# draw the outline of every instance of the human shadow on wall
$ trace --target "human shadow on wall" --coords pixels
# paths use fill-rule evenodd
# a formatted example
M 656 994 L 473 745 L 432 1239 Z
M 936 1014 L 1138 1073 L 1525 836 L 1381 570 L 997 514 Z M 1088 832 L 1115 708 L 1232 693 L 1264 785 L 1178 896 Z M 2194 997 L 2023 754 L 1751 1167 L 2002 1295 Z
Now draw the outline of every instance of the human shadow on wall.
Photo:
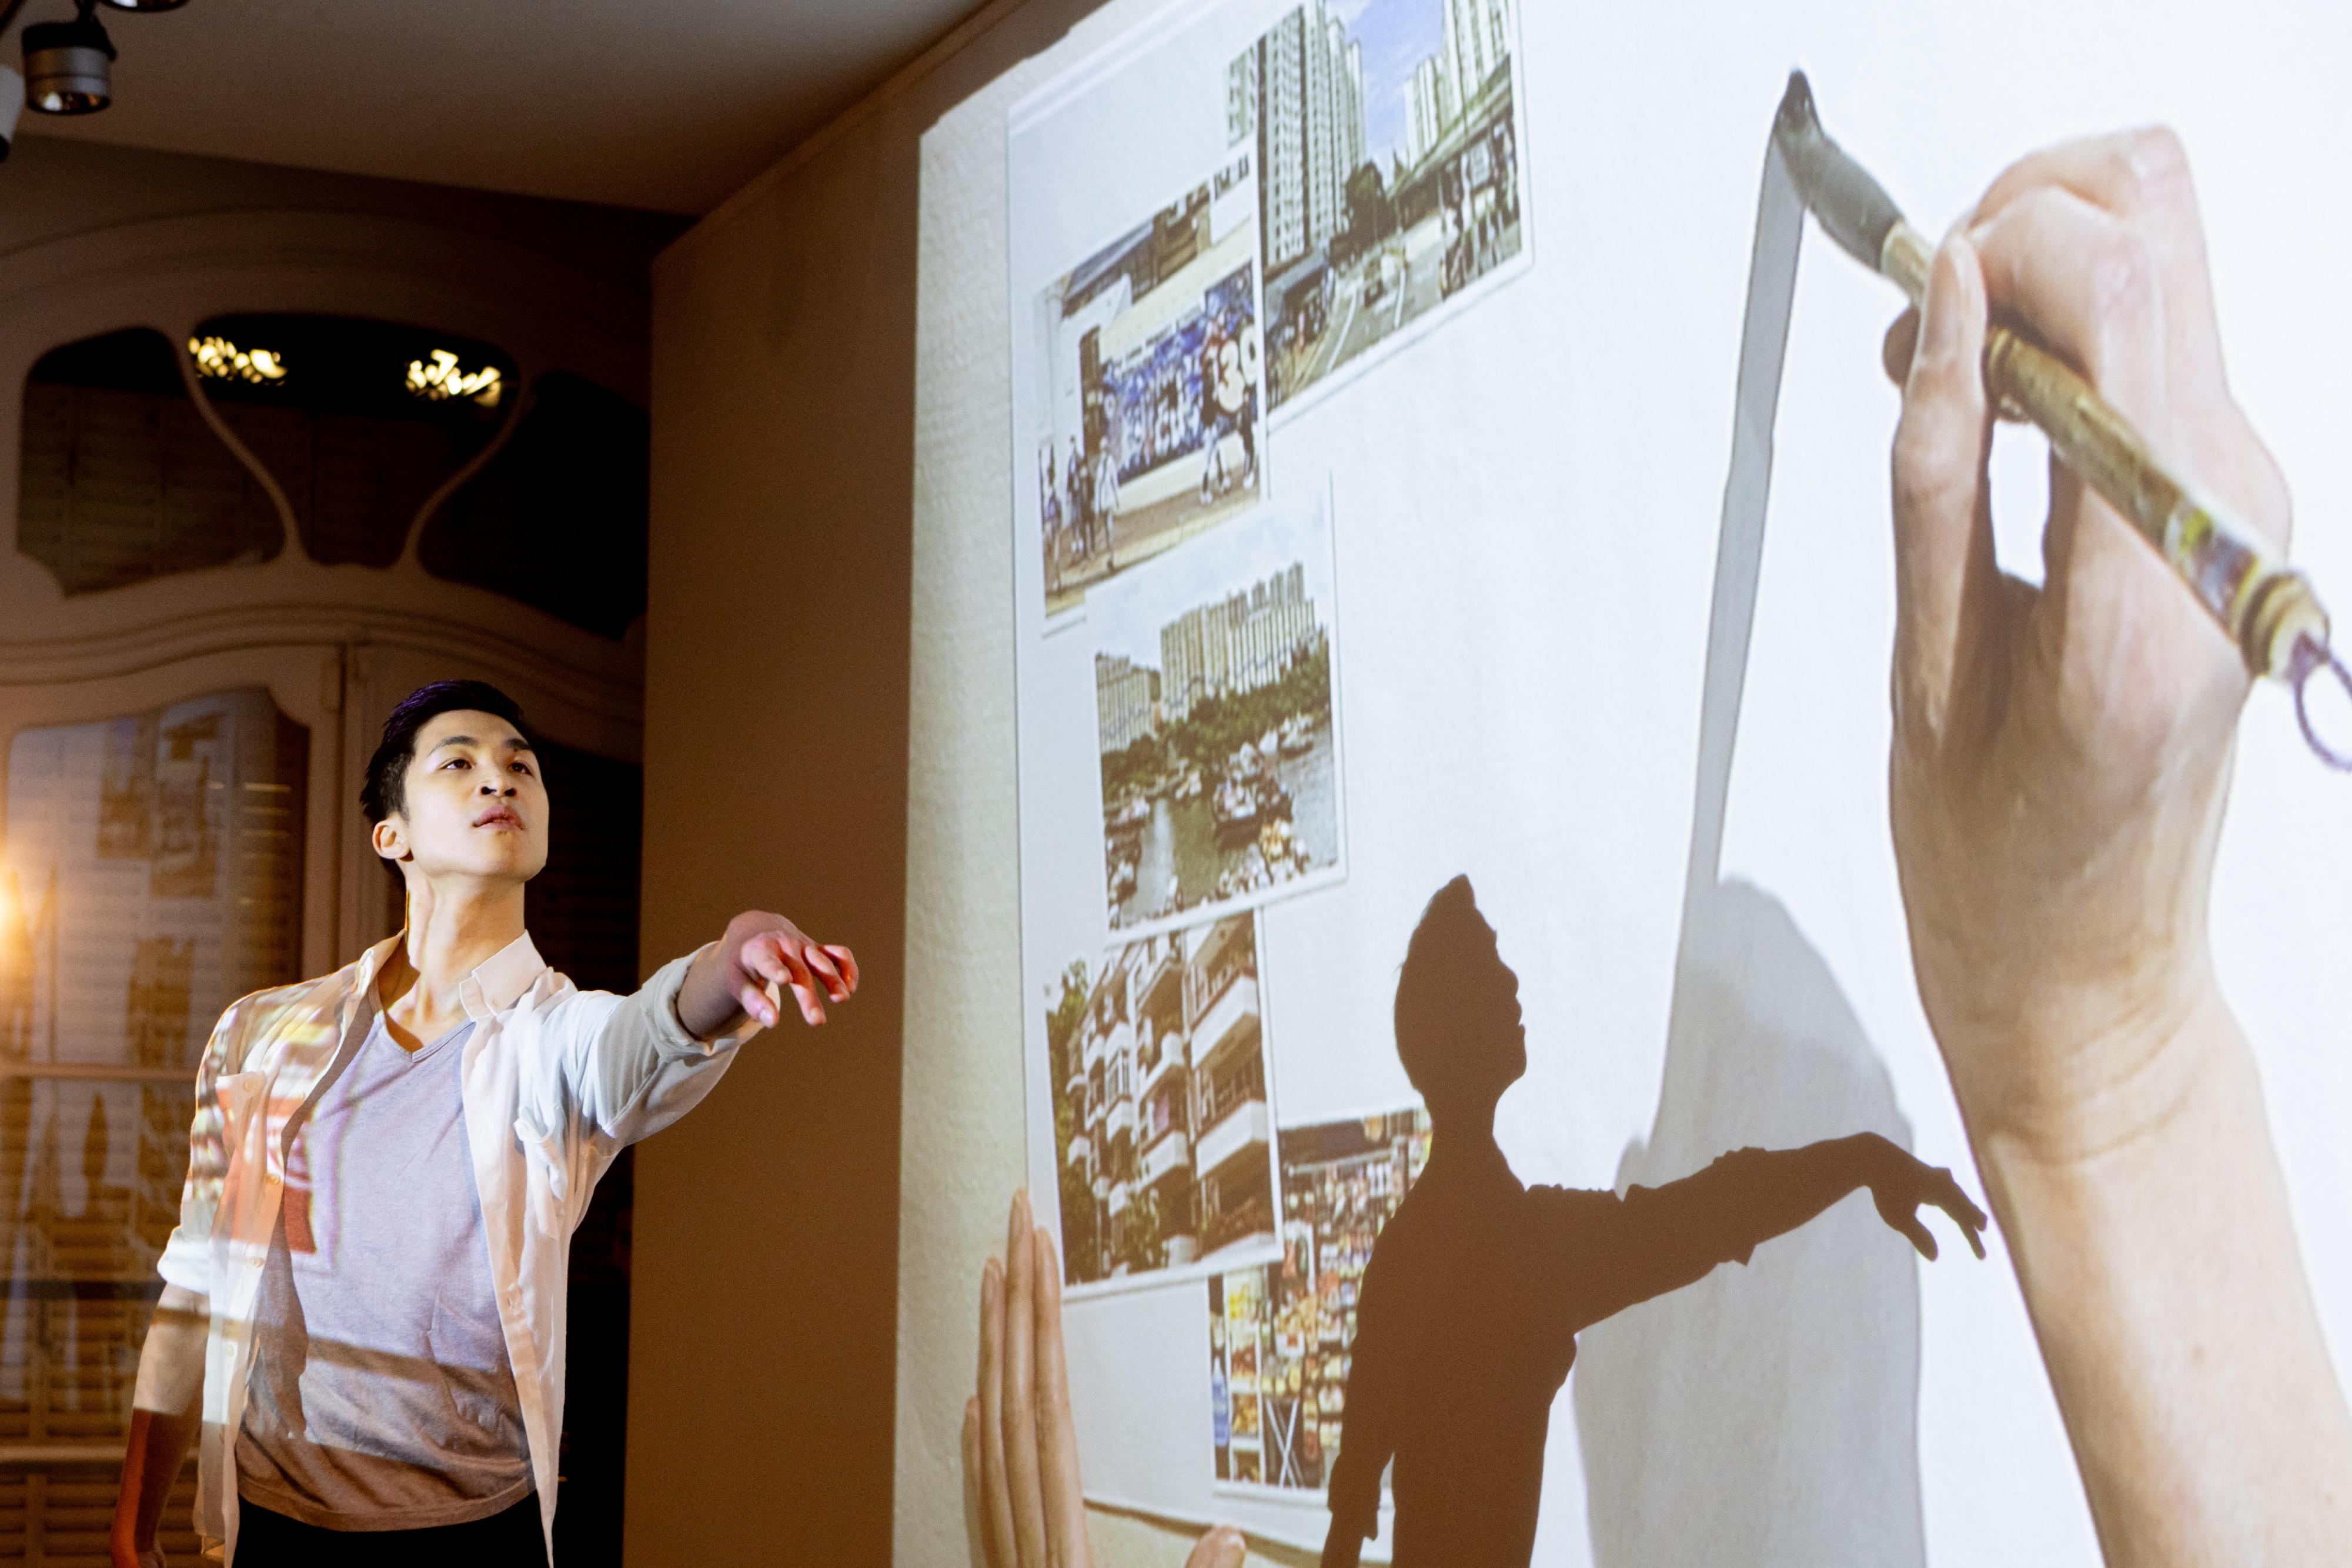
M 1916 1421 L 1920 1359 L 1917 1270 L 1908 1249 L 1890 1246 L 1875 1214 L 1850 1204 L 1758 1253 L 1748 1263 L 1597 1325 L 1583 1337 L 1573 1398 L 1586 1479 L 1591 1543 L 1599 1568 L 1722 1563 L 1921 1564 L 1926 1560 Z M 1907 1148 L 1911 1136 L 1884 1066 L 1830 970 L 1776 898 L 1736 879 L 1717 883 L 1690 905 L 1677 971 L 1661 1099 L 1649 1140 L 1630 1145 L 1619 1165 L 1618 1184 L 1652 1183 L 1693 1169 L 1725 1147 L 1786 1145 L 1865 1128 Z
M 1978 1249 L 1984 1216 L 1945 1172 L 1924 1166 L 1887 1138 L 1866 1131 L 1785 1149 L 1739 1148 L 1691 1175 L 1621 1193 L 1522 1186 L 1493 1138 L 1496 1103 L 1527 1067 L 1517 981 L 1463 877 L 1433 897 L 1409 943 L 1394 1004 L 1398 1054 L 1433 1118 L 1433 1148 L 1425 1170 L 1379 1236 L 1358 1296 L 1341 1447 L 1331 1475 L 1325 1568 L 1350 1568 L 1377 1523 L 1382 1472 L 1391 1462 L 1398 1568 L 1525 1568 L 1533 1551 L 1552 1403 L 1578 1354 L 1577 1334 L 1626 1309 L 1692 1285 L 1867 1187 L 1881 1220 L 1932 1259 L 1937 1246 L 1917 1214 L 1924 1204 L 1946 1209 Z M 1805 1320 L 1807 1343 L 1874 1322 L 1874 1306 L 1839 1306 L 1856 1288 L 1912 1290 L 1903 1241 L 1881 1234 L 1854 1236 L 1757 1301 L 1734 1294 L 1708 1322 L 1718 1343 L 1634 1346 L 1630 1409 L 1646 1411 L 1650 1378 L 1704 1394 L 1718 1376 L 1746 1393 L 1736 1434 L 1704 1433 L 1701 1406 L 1688 1428 L 1585 1431 L 1588 1444 L 1625 1439 L 1663 1475 L 1721 1489 L 1708 1459 L 1727 1439 L 1754 1446 L 1727 1468 L 1743 1506 L 1731 1524 L 1748 1530 L 1775 1509 L 1810 1521 L 1824 1508 L 1843 1508 L 1843 1484 L 1808 1461 L 1859 1457 L 1811 1443 L 1790 1402 L 1775 1407 L 1758 1396 L 1818 1372 L 1836 1388 L 1839 1369 L 1785 1355 L 1753 1373 L 1719 1365 L 1723 1343 L 1768 1354 Z M 1730 1010 L 1729 1027 L 1780 1022 L 1795 1042 L 1821 1008 L 1823 968 L 1787 976 L 1804 1011 Z M 1667 1542 L 1699 1548 L 1610 1562 L 1757 1561 L 1763 1531 Z M 1918 1537 L 1916 1468 L 1907 1426 L 1900 1436 L 1914 1553 Z M 1791 1448 L 1808 1463 L 1757 1469 L 1752 1454 Z M 1792 957 L 1784 940 L 1740 950 L 1768 963 Z M 1900 1325 L 1916 1374 L 1916 1298 Z M 1764 1064 L 1801 1058 L 1801 1048 L 1761 1051 Z M 1765 1082 L 1766 1098 L 1799 1099 L 1804 1091 Z M 1866 1554 L 1801 1557 L 1803 1561 L 1899 1562 Z M 1717 911 L 1771 907 L 1746 898 L 1716 902 Z M 1769 1495 L 1775 1484 L 1811 1488 L 1817 1495 Z M 1674 1488 L 1661 1500 L 1685 1507 L 1685 1489 Z M 1846 1109 L 1833 1099 L 1815 1117 Z

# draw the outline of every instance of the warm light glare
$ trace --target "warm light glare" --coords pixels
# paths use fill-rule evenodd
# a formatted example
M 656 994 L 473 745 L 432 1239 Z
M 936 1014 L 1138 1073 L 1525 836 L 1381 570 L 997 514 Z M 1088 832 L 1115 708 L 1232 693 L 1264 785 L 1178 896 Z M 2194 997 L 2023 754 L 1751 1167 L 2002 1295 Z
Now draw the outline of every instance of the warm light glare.
M 470 372 L 461 368 L 457 353 L 438 349 L 430 352 L 430 361 L 411 361 L 407 368 L 406 387 L 413 393 L 435 402 L 466 397 L 487 408 L 497 408 L 502 394 L 501 371 L 489 365 Z
M 265 349 L 244 350 L 226 338 L 209 336 L 191 339 L 187 347 L 200 375 L 219 380 L 237 380 L 258 384 L 274 383 L 284 380 L 289 371 L 278 353 Z
M 0 851 L 0 994 L 30 984 L 29 972 L 12 972 L 20 960 L 30 958 L 29 940 L 34 924 L 33 912 L 21 892 L 17 870 L 5 862 L 5 851 Z M 0 1042 L 7 1041 L 7 1020 L 0 1019 Z

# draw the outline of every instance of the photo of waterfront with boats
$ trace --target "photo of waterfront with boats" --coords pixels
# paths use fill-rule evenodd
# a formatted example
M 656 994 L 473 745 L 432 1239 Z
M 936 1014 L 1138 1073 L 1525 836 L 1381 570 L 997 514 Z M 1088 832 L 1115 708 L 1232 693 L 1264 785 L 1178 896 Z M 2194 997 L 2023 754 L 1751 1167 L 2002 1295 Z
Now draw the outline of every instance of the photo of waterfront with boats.
M 1130 780 L 1107 812 L 1106 841 L 1113 926 L 1125 929 L 1208 903 L 1226 903 L 1267 892 L 1338 862 L 1336 756 L 1328 718 L 1299 710 L 1221 757 L 1167 758 L 1155 777 Z M 1328 653 L 1318 649 L 1318 673 L 1328 672 Z
M 1342 796 L 1330 611 L 1327 504 L 1319 497 L 1287 513 L 1276 511 L 1232 538 L 1176 554 L 1089 609 L 1094 625 L 1106 907 L 1112 930 L 1144 930 L 1226 906 L 1244 906 L 1336 878 L 1342 871 Z

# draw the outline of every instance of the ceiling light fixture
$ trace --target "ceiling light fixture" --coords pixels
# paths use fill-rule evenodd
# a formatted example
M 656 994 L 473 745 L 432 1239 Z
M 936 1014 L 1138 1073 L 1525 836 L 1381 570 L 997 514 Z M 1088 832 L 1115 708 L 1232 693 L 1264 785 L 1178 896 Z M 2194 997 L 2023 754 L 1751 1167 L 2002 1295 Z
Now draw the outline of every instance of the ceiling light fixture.
M 257 348 L 247 350 L 225 337 L 206 336 L 188 340 L 188 350 L 199 374 L 209 379 L 232 380 L 263 385 L 283 382 L 288 372 L 284 359 L 273 350 Z
M 486 408 L 497 408 L 503 392 L 501 373 L 494 365 L 469 371 L 461 369 L 457 354 L 441 348 L 430 350 L 430 363 L 418 359 L 409 361 L 405 385 L 410 392 L 433 402 L 465 397 Z
M 47 114 L 65 116 L 94 113 L 108 107 L 112 98 L 111 68 L 118 57 L 116 48 L 94 14 L 101 0 L 76 0 L 72 20 L 29 24 L 22 30 L 24 69 L 21 80 L 14 71 L 0 67 L 0 157 L 5 158 L 19 105 Z M 103 0 L 107 5 L 121 11 L 149 13 L 178 9 L 186 0 Z M 0 0 L 0 34 L 13 23 L 26 0 Z
M 106 108 L 111 100 L 110 69 L 117 53 L 103 27 L 91 13 L 95 0 L 83 0 L 72 21 L 28 24 L 23 31 L 26 106 L 38 112 L 61 116 L 94 113 Z

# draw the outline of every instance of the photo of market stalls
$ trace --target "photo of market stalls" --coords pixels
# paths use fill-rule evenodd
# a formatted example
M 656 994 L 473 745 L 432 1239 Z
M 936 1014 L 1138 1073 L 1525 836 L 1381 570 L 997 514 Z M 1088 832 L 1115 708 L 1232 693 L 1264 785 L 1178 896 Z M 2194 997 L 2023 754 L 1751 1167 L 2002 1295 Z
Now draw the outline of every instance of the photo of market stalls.
M 1320 1493 L 1339 1452 L 1359 1287 L 1379 1233 L 1425 1165 L 1430 1148 L 1430 1121 L 1415 1110 L 1281 1132 L 1278 1135 L 1284 1200 L 1281 1261 L 1225 1273 L 1209 1281 L 1210 1374 L 1216 1479 Z

